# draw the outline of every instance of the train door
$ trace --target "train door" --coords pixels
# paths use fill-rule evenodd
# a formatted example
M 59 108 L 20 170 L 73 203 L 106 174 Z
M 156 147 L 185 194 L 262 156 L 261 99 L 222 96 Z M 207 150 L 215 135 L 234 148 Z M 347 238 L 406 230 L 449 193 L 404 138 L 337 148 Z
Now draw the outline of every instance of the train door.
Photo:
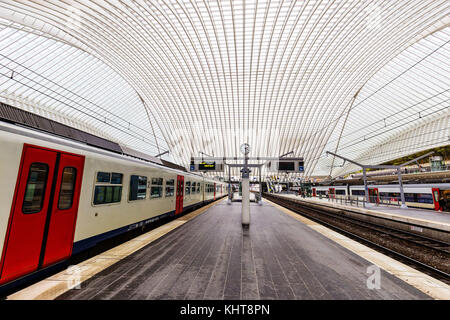
M 214 200 L 216 200 L 216 183 L 214 183 Z
M 58 168 L 57 179 L 54 188 L 55 197 L 52 206 L 52 213 L 48 228 L 45 253 L 43 263 L 44 267 L 64 259 L 71 255 L 72 248 L 79 201 L 84 163 L 84 157 L 62 153 L 60 157 Z
M 378 188 L 368 188 L 369 198 L 369 202 L 372 203 L 379 203 L 379 195 Z
M 329 198 L 335 199 L 335 188 L 329 188 L 329 193 L 328 191 L 329 195 Z
M 177 175 L 177 181 L 176 200 L 176 207 L 175 214 L 179 214 L 182 213 L 183 209 L 184 188 L 184 176 Z
M 76 155 L 28 145 L 24 145 L 21 163 L 3 251 L 1 265 L 0 283 L 9 281 L 33 271 L 69 257 L 72 250 L 84 164 L 84 156 Z
M 317 196 L 316 192 L 316 188 L 312 188 L 312 196 L 315 197 Z
M 439 200 L 440 192 L 438 188 L 432 188 L 432 192 L 434 207 L 435 210 L 442 210 L 442 208 L 440 208 Z

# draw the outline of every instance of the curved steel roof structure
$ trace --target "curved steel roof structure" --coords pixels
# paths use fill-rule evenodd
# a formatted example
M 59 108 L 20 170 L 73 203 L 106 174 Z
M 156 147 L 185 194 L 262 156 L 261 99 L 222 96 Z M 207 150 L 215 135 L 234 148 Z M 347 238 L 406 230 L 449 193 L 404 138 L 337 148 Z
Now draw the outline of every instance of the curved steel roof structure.
M 89 125 L 128 146 L 152 154 L 168 150 L 173 160 L 184 165 L 201 151 L 214 156 L 237 156 L 241 143 L 248 142 L 252 147 L 251 156 L 275 156 L 291 151 L 305 158 L 306 175 L 340 175 L 356 168 L 325 155 L 325 151 L 331 151 L 364 163 L 375 164 L 424 149 L 449 144 L 449 99 L 450 3 L 445 0 L 376 1 L 344 0 L 329 1 L 237 0 L 57 0 L 38 1 L 0 0 L 0 98 L 36 105 Z

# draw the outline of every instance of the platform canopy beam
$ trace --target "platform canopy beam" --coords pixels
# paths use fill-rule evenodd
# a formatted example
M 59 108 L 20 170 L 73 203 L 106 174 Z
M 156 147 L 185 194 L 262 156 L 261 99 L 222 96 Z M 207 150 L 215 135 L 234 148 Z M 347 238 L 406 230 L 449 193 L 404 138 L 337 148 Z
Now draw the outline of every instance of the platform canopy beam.
M 370 203 L 369 198 L 367 182 L 367 172 L 366 174 L 367 169 L 396 169 L 398 177 L 400 191 L 402 206 L 401 204 L 401 208 L 407 208 L 404 192 L 403 184 L 401 174 L 401 168 L 407 165 L 417 161 L 430 155 L 434 153 L 433 151 L 425 154 L 421 156 L 415 158 L 400 165 L 364 165 L 355 161 L 339 155 L 330 151 L 326 151 L 326 154 L 330 154 L 334 156 L 342 159 L 358 166 L 362 168 L 363 172 L 363 177 L 365 192 L 366 203 Z

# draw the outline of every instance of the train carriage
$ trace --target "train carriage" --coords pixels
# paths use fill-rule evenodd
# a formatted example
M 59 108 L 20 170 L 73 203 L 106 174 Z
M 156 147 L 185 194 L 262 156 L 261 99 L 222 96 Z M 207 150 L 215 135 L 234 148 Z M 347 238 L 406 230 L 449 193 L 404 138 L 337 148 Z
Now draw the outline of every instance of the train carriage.
M 449 211 L 450 193 L 450 184 L 446 183 L 438 183 L 434 184 L 404 184 L 405 201 L 407 206 L 411 207 L 444 211 Z M 336 199 L 343 197 L 351 196 L 353 200 L 357 199 L 361 201 L 365 200 L 365 190 L 363 185 L 354 185 L 350 186 L 314 186 L 312 190 L 313 197 L 324 197 Z M 400 190 L 398 185 L 368 185 L 369 202 L 374 203 L 378 203 L 401 204 L 401 199 Z
M 128 156 L 115 153 L 46 133 L 5 123 L 0 123 L 0 142 L 1 146 L 0 159 L 0 205 L 0 246 L 2 250 L 0 265 L 0 286 L 18 278 L 68 259 L 72 255 L 92 247 L 99 242 L 165 217 L 178 215 L 187 210 L 222 197 L 224 193 L 223 182 L 207 179 L 198 175 L 162 166 Z
M 323 197 L 321 198 L 327 197 L 335 199 L 343 196 L 347 196 L 348 194 L 348 187 L 346 186 L 313 186 L 312 189 L 312 196 L 315 197 Z
M 438 210 L 442 210 L 439 204 L 440 193 L 444 193 L 446 190 L 450 190 L 450 184 L 443 183 L 439 184 L 405 184 L 404 187 L 405 201 L 407 206 L 412 207 Z M 401 203 L 400 194 L 400 190 L 398 185 L 370 185 L 368 188 L 370 202 L 375 203 L 385 202 L 396 203 Z M 350 186 L 351 195 L 357 196 L 361 199 L 364 198 L 364 186 Z

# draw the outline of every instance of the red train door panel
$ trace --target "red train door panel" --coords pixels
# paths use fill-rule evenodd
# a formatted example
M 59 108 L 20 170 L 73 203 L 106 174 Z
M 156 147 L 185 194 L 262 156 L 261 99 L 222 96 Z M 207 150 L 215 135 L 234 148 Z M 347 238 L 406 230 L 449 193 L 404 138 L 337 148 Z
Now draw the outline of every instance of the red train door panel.
M 75 225 L 77 216 L 79 200 L 84 164 L 84 157 L 67 154 L 61 154 L 60 159 L 56 183 L 54 189 L 54 198 L 48 231 L 43 264 L 44 267 L 56 262 L 63 260 L 71 255 L 74 237 Z
M 372 203 L 379 203 L 379 197 L 378 188 L 370 188 L 368 189 L 369 195 L 369 202 Z
M 312 196 L 314 197 L 318 196 L 316 194 L 316 188 L 312 188 Z
M 439 203 L 439 198 L 440 194 L 439 193 L 439 189 L 437 188 L 432 188 L 432 192 L 434 207 L 435 210 L 439 210 L 441 209 Z
M 335 188 L 329 188 L 329 198 L 335 199 Z
M 9 221 L 7 235 L 5 240 L 2 258 L 1 283 L 20 276 L 38 268 L 48 208 L 51 192 L 51 186 L 57 159 L 57 152 L 49 151 L 25 146 L 24 148 L 16 189 Z
M 179 214 L 182 213 L 183 209 L 184 188 L 184 176 L 179 176 L 181 175 L 177 176 L 177 181 L 176 200 L 176 207 L 175 214 Z
M 52 150 L 28 145 L 24 145 L 21 163 L 4 246 L 1 263 L 0 284 L 9 281 L 36 270 L 40 267 L 45 257 L 48 235 L 56 241 L 60 241 L 59 237 L 54 238 L 55 230 L 59 233 L 68 233 L 71 238 L 69 242 L 53 243 L 49 246 L 50 252 L 49 257 L 55 258 L 58 254 L 52 251 L 55 246 L 61 245 L 63 251 L 70 247 L 69 254 L 72 248 L 75 221 L 69 225 L 60 225 L 57 218 L 52 224 L 53 213 L 53 202 L 58 202 L 59 192 L 55 192 L 55 187 L 61 178 L 59 172 L 60 164 L 64 164 L 67 154 Z M 81 184 L 81 171 L 80 173 L 72 202 L 78 206 L 78 200 Z M 85 157 L 78 156 L 68 156 L 82 159 L 81 166 L 82 172 Z M 72 218 L 76 220 L 76 209 Z M 59 256 L 57 260 L 64 259 Z M 49 225 L 53 226 L 50 231 Z M 53 259 L 48 259 L 49 263 Z

